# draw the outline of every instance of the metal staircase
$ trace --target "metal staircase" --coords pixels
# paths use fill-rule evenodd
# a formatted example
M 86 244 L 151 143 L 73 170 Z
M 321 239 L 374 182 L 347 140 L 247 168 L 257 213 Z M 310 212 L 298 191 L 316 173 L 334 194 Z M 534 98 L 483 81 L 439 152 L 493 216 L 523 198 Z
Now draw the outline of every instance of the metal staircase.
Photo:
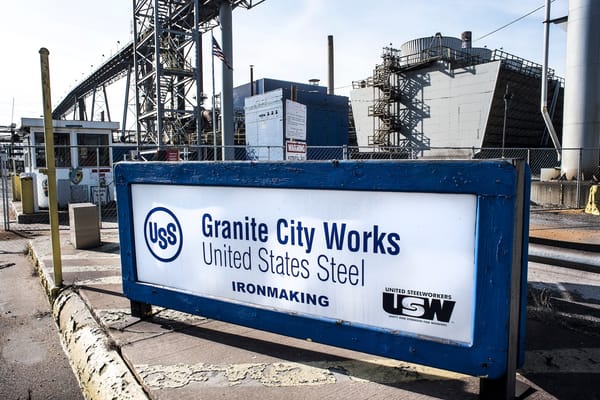
M 404 71 L 414 67 L 414 65 L 408 65 L 400 55 L 400 50 L 385 46 L 382 58 L 383 62 L 375 67 L 372 79 L 369 83 L 374 89 L 374 103 L 368 110 L 368 115 L 373 117 L 373 135 L 369 141 L 369 145 L 376 146 L 383 150 L 403 153 L 410 157 L 415 153 L 429 148 L 429 139 L 421 132 L 416 132 L 411 121 L 412 96 L 410 95 Z

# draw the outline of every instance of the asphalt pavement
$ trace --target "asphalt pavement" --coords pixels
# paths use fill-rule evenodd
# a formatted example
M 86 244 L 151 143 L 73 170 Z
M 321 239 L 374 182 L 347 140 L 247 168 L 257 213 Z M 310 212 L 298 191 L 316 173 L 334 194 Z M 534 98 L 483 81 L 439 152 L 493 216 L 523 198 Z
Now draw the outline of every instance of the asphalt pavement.
M 23 399 L 70 400 L 83 399 L 78 380 L 70 366 L 68 358 L 62 347 L 58 330 L 52 316 L 51 307 L 35 273 L 30 259 L 25 256 L 26 241 L 12 232 L 0 232 L 0 334 L 0 399 L 12 400 Z
M 76 370 L 86 398 L 99 399 L 199 399 L 348 399 L 477 399 L 479 391 L 479 378 L 472 377 L 286 337 L 154 306 L 152 319 L 142 320 L 131 316 L 129 300 L 122 296 L 118 232 L 115 225 L 105 224 L 101 232 L 102 246 L 88 250 L 77 250 L 71 245 L 68 227 L 60 230 L 64 287 L 53 303 L 53 313 L 72 365 Z M 600 218 L 575 211 L 533 209 L 531 217 L 531 251 L 533 259 L 529 264 L 527 344 L 526 361 L 517 378 L 525 399 L 600 399 L 600 394 L 594 389 L 600 376 L 600 276 L 599 272 Z M 49 296 L 54 285 L 50 236 L 41 230 L 27 239 L 42 282 Z M 560 267 L 572 264 L 578 269 Z

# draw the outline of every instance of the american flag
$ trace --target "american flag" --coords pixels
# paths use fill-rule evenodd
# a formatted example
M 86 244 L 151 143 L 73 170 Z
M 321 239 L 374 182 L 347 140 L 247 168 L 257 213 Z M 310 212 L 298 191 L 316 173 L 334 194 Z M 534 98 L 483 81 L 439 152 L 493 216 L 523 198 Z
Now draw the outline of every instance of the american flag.
M 214 37 L 212 37 L 212 54 L 221 60 L 228 68 L 232 70 L 233 69 L 231 65 L 225 56 L 221 48 L 218 43 Z

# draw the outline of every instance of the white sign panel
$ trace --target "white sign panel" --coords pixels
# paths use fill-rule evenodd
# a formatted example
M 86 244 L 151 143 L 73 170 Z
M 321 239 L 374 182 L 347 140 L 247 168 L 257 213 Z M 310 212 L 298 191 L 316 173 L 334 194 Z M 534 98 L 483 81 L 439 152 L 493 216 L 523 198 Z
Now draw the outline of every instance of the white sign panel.
M 265 94 L 246 98 L 245 105 L 246 147 L 249 159 L 258 160 L 284 160 L 284 136 L 283 132 L 284 126 L 283 93 L 282 88 Z
M 306 141 L 306 132 L 307 110 L 306 105 L 289 100 L 286 100 L 286 139 Z
M 302 189 L 207 187 L 132 184 L 133 224 L 138 281 L 226 301 L 253 305 L 284 312 L 294 312 L 405 332 L 432 339 L 472 344 L 474 323 L 476 195 L 417 193 L 345 191 Z

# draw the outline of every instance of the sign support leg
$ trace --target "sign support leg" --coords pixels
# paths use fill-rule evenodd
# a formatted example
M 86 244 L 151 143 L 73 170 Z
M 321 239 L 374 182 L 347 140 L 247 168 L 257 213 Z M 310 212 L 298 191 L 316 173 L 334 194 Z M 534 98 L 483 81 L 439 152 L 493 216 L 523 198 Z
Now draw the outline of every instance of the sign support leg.
M 517 175 L 517 190 L 515 196 L 515 217 L 513 235 L 512 253 L 511 292 L 509 312 L 509 327 L 506 374 L 497 379 L 490 379 L 484 378 L 480 379 L 480 400 L 515 400 L 516 384 L 516 372 L 518 361 L 521 318 L 525 318 L 520 308 L 524 282 L 523 271 L 523 265 L 526 261 L 523 252 L 524 234 L 524 202 L 529 200 L 525 198 L 525 162 L 521 160 L 513 160 Z
M 516 372 L 514 367 L 510 372 L 511 367 L 505 376 L 497 379 L 480 378 L 480 385 L 479 400 L 512 400 L 515 398 L 514 393 L 515 390 Z
M 152 305 L 132 300 L 130 301 L 131 315 L 134 317 L 142 319 L 147 319 L 151 317 L 152 313 Z

